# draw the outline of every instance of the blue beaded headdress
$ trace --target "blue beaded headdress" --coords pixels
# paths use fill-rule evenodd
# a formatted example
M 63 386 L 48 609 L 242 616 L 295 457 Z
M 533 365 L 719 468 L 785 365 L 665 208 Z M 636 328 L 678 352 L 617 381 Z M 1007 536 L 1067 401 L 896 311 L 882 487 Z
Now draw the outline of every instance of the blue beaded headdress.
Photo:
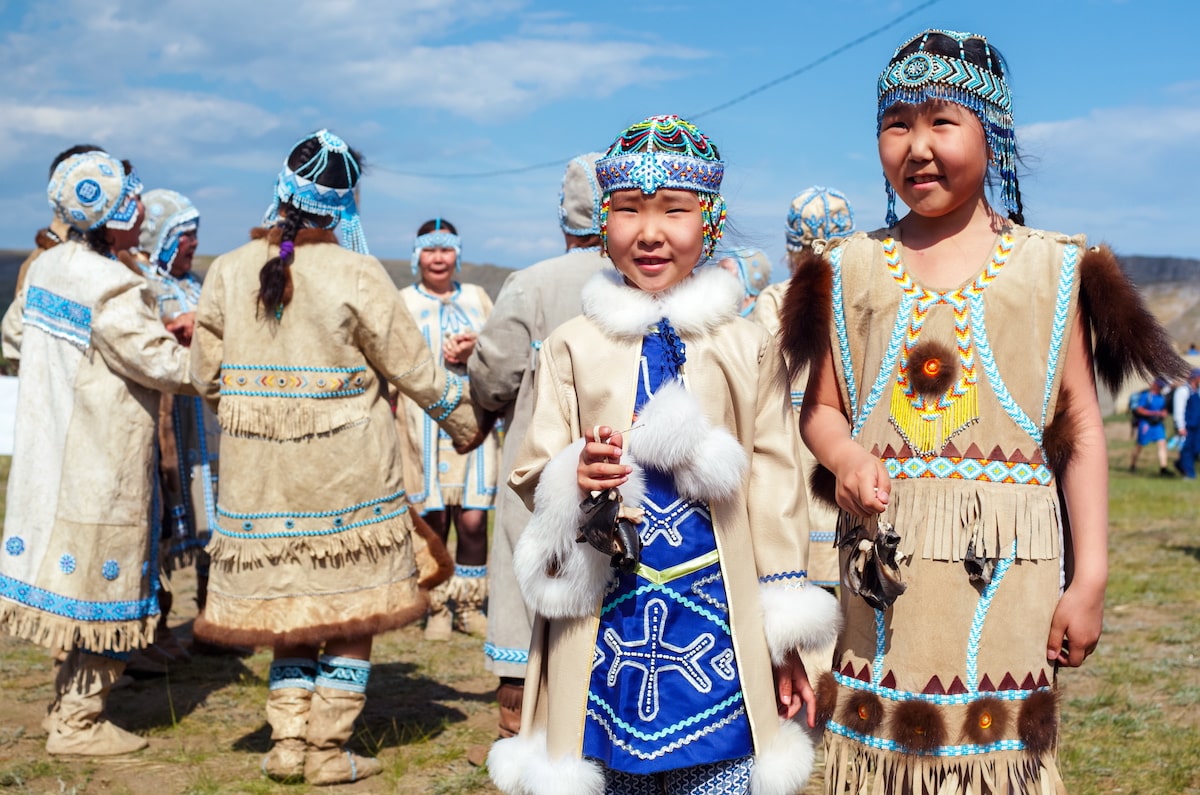
M 455 250 L 455 271 L 461 271 L 461 240 L 458 235 L 450 232 L 442 227 L 442 219 L 439 217 L 434 220 L 435 227 L 433 231 L 417 236 L 414 241 L 414 246 L 410 264 L 414 277 L 419 275 L 419 261 L 421 250 L 429 248 L 449 248 Z
M 103 151 L 95 150 L 71 156 L 60 163 L 55 169 L 47 186 L 47 194 L 50 207 L 61 220 L 80 233 L 106 226 L 120 230 L 132 229 L 138 217 L 138 199 L 143 185 L 132 167 L 127 173 L 122 163 Z
M 907 40 L 897 49 L 888 66 L 878 77 L 877 137 L 880 132 L 883 116 L 892 105 L 899 103 L 917 105 L 930 100 L 950 101 L 969 109 L 978 117 L 983 128 L 994 166 L 1001 179 L 1001 202 L 1010 214 L 1018 211 L 1016 168 L 1016 147 L 1011 94 L 1003 75 L 1004 65 L 985 37 L 974 34 L 943 30 L 929 30 Z M 930 35 L 943 35 L 958 43 L 959 57 L 924 51 Z M 969 62 L 963 45 L 971 40 L 982 42 L 987 61 L 986 67 Z M 888 199 L 887 225 L 893 227 L 898 220 L 895 211 L 895 193 L 890 183 L 885 183 Z M 901 58 L 900 53 L 919 40 L 919 48 Z
M 711 257 L 724 231 L 727 205 L 719 192 L 724 172 L 724 164 L 715 145 L 693 124 L 674 115 L 663 115 L 648 118 L 631 126 L 621 133 L 596 165 L 596 176 L 603 194 L 600 218 L 602 250 L 607 252 L 607 221 L 612 191 L 636 189 L 645 194 L 652 194 L 661 188 L 692 191 L 699 194 L 704 221 L 705 258 Z
M 273 225 L 278 219 L 281 204 L 287 204 L 309 213 L 331 218 L 330 228 L 340 225 L 343 246 L 363 254 L 369 253 L 356 205 L 355 187 L 361 174 L 360 166 L 347 144 L 339 137 L 325 128 L 298 141 L 296 145 L 313 138 L 319 141 L 321 147 L 312 158 L 294 170 L 289 167 L 286 159 L 276 181 L 274 201 L 264 216 L 264 225 Z M 348 188 L 332 188 L 319 184 L 317 180 L 329 168 L 343 168 Z M 330 158 L 331 153 L 338 154 L 338 158 Z
M 785 242 L 788 251 L 799 252 L 816 239 L 831 240 L 847 236 L 855 230 L 853 212 L 845 196 L 839 191 L 819 186 L 813 186 L 799 193 L 790 204 L 786 221 Z
M 185 234 L 198 232 L 199 214 L 197 209 L 188 198 L 172 190 L 156 189 L 145 193 L 143 197 L 146 213 L 139 240 L 139 247 L 148 254 L 152 265 L 163 275 L 169 274 L 178 252 L 180 238 Z
M 596 177 L 596 162 L 602 156 L 598 153 L 588 153 L 573 158 L 567 166 L 564 175 L 560 193 L 559 216 L 560 226 L 566 234 L 582 237 L 600 234 L 600 216 L 602 193 Z

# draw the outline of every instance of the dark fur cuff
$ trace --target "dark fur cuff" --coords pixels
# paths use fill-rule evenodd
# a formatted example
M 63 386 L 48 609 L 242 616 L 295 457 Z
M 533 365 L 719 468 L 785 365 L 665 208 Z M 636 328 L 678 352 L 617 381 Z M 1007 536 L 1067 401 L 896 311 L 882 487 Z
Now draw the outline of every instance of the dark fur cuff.
M 1146 307 L 1138 290 L 1123 272 L 1116 257 L 1108 247 L 1101 247 L 1085 253 L 1080 266 L 1080 305 L 1094 339 L 1096 372 L 1100 378 L 1114 393 L 1129 376 L 1139 374 L 1147 380 L 1160 376 L 1185 377 L 1188 371 L 1186 363 L 1177 355 L 1166 332 Z
M 832 269 L 823 256 L 806 251 L 801 256 L 786 292 L 781 312 L 780 346 L 787 366 L 789 381 L 794 383 L 799 373 L 818 359 L 829 349 L 832 318 Z

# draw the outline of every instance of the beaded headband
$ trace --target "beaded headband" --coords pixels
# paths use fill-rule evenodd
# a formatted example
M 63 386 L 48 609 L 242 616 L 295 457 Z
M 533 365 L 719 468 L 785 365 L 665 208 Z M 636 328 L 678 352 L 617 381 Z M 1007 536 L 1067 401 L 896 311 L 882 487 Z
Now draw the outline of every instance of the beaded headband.
M 723 233 L 726 216 L 726 204 L 719 192 L 724 172 L 724 164 L 715 145 L 693 124 L 674 115 L 662 115 L 648 118 L 631 126 L 622 132 L 596 164 L 596 178 L 603 193 L 600 217 L 602 251 L 607 254 L 607 223 L 612 191 L 635 189 L 648 196 L 661 188 L 686 190 L 698 193 L 704 220 L 704 258 L 711 257 Z
M 163 275 L 169 274 L 178 253 L 180 238 L 185 234 L 198 232 L 199 212 L 188 198 L 174 191 L 163 189 L 155 189 L 145 193 L 143 197 L 146 213 L 139 239 L 139 247 L 148 254 L 153 265 Z
M 897 49 L 892 61 L 878 77 L 877 137 L 880 131 L 884 114 L 895 103 L 917 105 L 930 100 L 941 100 L 956 103 L 970 110 L 979 118 L 996 169 L 1001 179 L 1001 200 L 1008 213 L 1017 212 L 1016 149 L 1011 94 L 1003 75 L 992 72 L 993 67 L 1003 72 L 1003 64 L 985 37 L 974 34 L 944 30 L 929 30 L 907 40 Z M 924 49 L 930 36 L 937 34 L 958 42 L 959 57 L 928 52 Z M 970 39 L 983 43 L 987 61 L 986 68 L 968 61 L 964 46 Z M 887 224 L 892 227 L 897 221 L 894 189 L 887 183 L 888 209 Z M 919 39 L 919 48 L 900 59 L 899 54 Z
M 785 240 L 787 251 L 798 252 L 817 239 L 830 240 L 847 236 L 853 232 L 854 226 L 853 212 L 844 194 L 836 190 L 818 186 L 813 186 L 799 193 L 790 204 L 786 220 Z
M 438 217 L 435 221 L 435 230 L 415 237 L 413 252 L 410 265 L 414 276 L 419 275 L 419 261 L 421 250 L 435 248 L 447 248 L 455 250 L 455 271 L 461 270 L 461 240 L 459 236 L 441 227 L 442 220 Z
M 143 185 L 132 167 L 127 175 L 122 163 L 106 153 L 98 150 L 75 155 L 66 159 L 56 167 L 47 186 L 47 195 L 50 207 L 63 222 L 82 233 L 104 226 L 123 231 L 132 229 L 137 222 L 138 200 Z
M 361 174 L 361 168 L 345 142 L 325 128 L 298 141 L 293 150 L 303 142 L 315 137 L 321 146 L 314 156 L 294 170 L 289 167 L 286 159 L 276 181 L 275 198 L 264 217 L 264 225 L 273 225 L 278 219 L 281 204 L 286 204 L 315 215 L 327 216 L 332 219 L 329 228 L 341 225 L 344 246 L 359 253 L 370 254 L 357 209 L 354 189 Z M 351 186 L 346 188 L 333 188 L 319 184 L 316 180 L 330 168 L 339 166 L 344 169 L 347 183 Z M 329 158 L 331 153 L 341 156 L 334 159 Z

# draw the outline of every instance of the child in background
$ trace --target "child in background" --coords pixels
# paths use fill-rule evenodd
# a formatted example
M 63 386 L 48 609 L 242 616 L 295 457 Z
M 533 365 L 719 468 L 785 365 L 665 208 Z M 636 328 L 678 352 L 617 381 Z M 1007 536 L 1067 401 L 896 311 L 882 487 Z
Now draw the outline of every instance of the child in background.
M 878 144 L 889 196 L 888 228 L 837 242 L 799 266 L 784 308 L 784 344 L 793 370 L 813 361 L 801 422 L 805 442 L 836 478 L 845 629 L 835 654 L 834 672 L 818 686 L 819 718 L 826 721 L 826 793 L 1023 793 L 1063 791 L 1057 765 L 1057 670 L 1081 664 L 1099 640 L 1107 569 L 1107 456 L 1093 375 L 1092 339 L 1099 373 L 1112 384 L 1132 371 L 1171 372 L 1183 366 L 1108 249 L 1088 249 L 1083 239 L 1023 227 L 1010 92 L 1001 55 L 981 36 L 932 29 L 901 45 L 878 80 Z M 1006 219 L 986 199 L 989 170 L 998 182 Z M 898 220 L 893 207 L 898 195 L 912 211 Z M 1060 496 L 1070 520 L 1066 539 Z
M 625 130 L 595 167 L 602 191 L 601 236 L 616 271 L 598 273 L 583 289 L 583 315 L 562 325 L 544 341 L 537 373 L 534 415 L 509 482 L 534 510 L 513 557 L 525 598 L 536 612 L 520 735 L 496 742 L 487 762 L 494 781 L 506 793 L 797 792 L 812 769 L 812 742 L 792 718 L 814 698 L 797 652 L 830 644 L 837 632 L 834 599 L 805 581 L 807 538 L 804 491 L 796 486 L 794 450 L 785 424 L 790 417 L 774 339 L 763 329 L 739 317 L 743 291 L 739 281 L 721 268 L 706 265 L 722 233 L 726 205 L 718 192 L 724 167 L 715 146 L 689 122 L 667 115 L 645 120 Z M 625 528 L 623 569 L 614 569 L 612 555 L 576 541 L 585 521 L 581 504 L 594 494 L 615 497 L 605 529 Z

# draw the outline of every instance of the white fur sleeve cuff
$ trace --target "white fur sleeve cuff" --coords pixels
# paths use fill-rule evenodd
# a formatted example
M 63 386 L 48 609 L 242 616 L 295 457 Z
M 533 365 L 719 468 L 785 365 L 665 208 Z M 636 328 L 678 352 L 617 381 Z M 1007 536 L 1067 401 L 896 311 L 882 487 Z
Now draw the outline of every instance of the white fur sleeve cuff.
M 815 651 L 831 645 L 837 638 L 841 623 L 839 607 L 836 599 L 820 587 L 807 583 L 799 587 L 783 582 L 760 583 L 760 598 L 763 610 L 763 624 L 772 662 L 776 665 L 781 665 L 790 651 Z

